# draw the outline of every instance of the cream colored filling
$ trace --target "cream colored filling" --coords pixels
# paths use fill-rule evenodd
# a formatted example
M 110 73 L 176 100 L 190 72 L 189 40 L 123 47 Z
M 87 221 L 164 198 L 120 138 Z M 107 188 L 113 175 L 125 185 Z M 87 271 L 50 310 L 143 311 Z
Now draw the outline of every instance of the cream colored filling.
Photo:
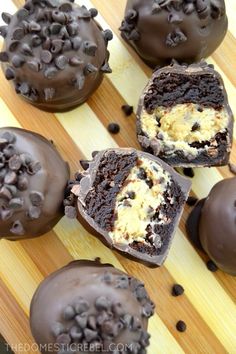
M 198 154 L 199 150 L 189 145 L 195 142 L 212 141 L 217 133 L 224 132 L 228 125 L 229 120 L 229 116 L 226 110 L 223 108 L 219 111 L 212 108 L 203 108 L 202 112 L 199 111 L 199 105 L 191 103 L 179 104 L 173 107 L 168 108 L 160 106 L 161 107 L 156 108 L 152 115 L 143 110 L 141 118 L 141 127 L 144 133 L 151 139 L 155 138 L 157 135 L 162 136 L 163 146 L 169 147 L 169 151 L 179 150 L 183 150 L 191 154 L 196 155 Z
M 170 174 L 162 169 L 158 164 L 143 157 L 140 161 L 140 165 L 133 168 L 127 178 L 123 187 L 117 196 L 115 208 L 115 213 L 117 217 L 114 226 L 113 231 L 108 234 L 113 239 L 114 243 L 130 244 L 134 241 L 145 242 L 146 233 L 146 229 L 149 224 L 151 224 L 151 218 L 155 213 L 156 209 L 165 202 L 163 194 L 167 188 L 171 178 Z M 140 167 L 144 169 L 148 179 L 154 183 L 151 189 L 145 181 L 145 180 L 139 178 Z M 135 193 L 134 200 L 128 197 L 132 191 Z M 163 224 L 165 219 L 163 215 L 163 220 L 159 222 Z

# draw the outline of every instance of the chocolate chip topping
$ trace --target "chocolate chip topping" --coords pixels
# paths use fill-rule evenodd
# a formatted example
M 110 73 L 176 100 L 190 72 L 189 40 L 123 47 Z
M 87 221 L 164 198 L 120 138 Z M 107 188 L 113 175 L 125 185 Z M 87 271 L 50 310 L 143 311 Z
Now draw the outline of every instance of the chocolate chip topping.
M 77 91 L 77 87 L 72 80 L 75 77 L 83 77 L 98 72 L 97 76 L 85 79 L 88 81 L 86 95 L 87 97 L 89 84 L 93 92 L 101 81 L 103 73 L 110 73 L 111 69 L 107 63 L 109 54 L 106 48 L 108 41 L 112 39 L 112 35 L 109 30 L 103 31 L 93 19 L 98 14 L 96 9 L 87 10 L 84 6 L 80 7 L 71 1 L 47 0 L 38 1 L 28 0 L 25 5 L 12 16 L 6 13 L 1 14 L 7 26 L 14 17 L 14 27 L 2 26 L 0 30 L 0 34 L 6 38 L 6 51 L 0 54 L 0 61 L 6 63 L 4 67 L 7 80 L 13 80 L 17 93 L 22 95 L 32 103 L 44 105 L 51 108 L 55 100 L 57 106 L 74 104 L 67 101 L 68 91 L 76 98 L 76 102 L 81 103 L 86 97 L 82 93 Z M 57 85 L 51 85 L 54 90 L 53 96 L 45 94 L 45 90 L 51 86 L 49 80 L 57 80 Z M 28 72 L 28 68 L 36 73 L 40 72 L 38 78 L 39 82 L 32 80 L 32 75 Z M 82 90 L 85 83 L 79 80 L 78 89 Z M 22 84 L 27 84 L 27 90 L 22 90 Z

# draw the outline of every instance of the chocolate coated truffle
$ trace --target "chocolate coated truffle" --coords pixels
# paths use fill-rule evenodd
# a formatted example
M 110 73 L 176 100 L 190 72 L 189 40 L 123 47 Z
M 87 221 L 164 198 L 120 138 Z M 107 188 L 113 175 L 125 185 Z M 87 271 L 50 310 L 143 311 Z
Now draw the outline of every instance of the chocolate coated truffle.
M 139 141 L 144 150 L 150 152 L 159 157 L 172 166 L 179 167 L 219 166 L 228 164 L 232 143 L 233 123 L 233 115 L 229 105 L 227 95 L 222 78 L 214 69 L 212 66 L 203 61 L 199 63 L 188 65 L 180 65 L 174 60 L 171 65 L 157 70 L 153 75 L 143 92 L 139 102 L 137 117 L 137 133 Z
M 64 192 L 69 176 L 69 169 L 68 164 L 64 162 L 59 154 L 51 143 L 40 135 L 23 129 L 15 128 L 0 128 L 0 238 L 6 238 L 10 240 L 15 240 L 36 237 L 48 232 L 53 228 L 63 215 L 62 203 L 64 196 Z
M 148 319 L 153 315 L 155 306 L 148 296 L 143 283 L 108 264 L 103 264 L 93 261 L 80 260 L 73 262 L 52 274 L 41 283 L 33 297 L 30 310 L 30 323 L 32 333 L 38 345 L 45 349 L 41 353 L 78 353 L 82 354 L 106 352 L 108 354 L 128 353 L 133 354 L 145 354 L 149 341 L 150 336 L 147 332 Z
M 187 224 L 187 228 L 190 238 L 195 237 L 195 234 L 197 234 L 203 248 L 213 262 L 222 270 L 232 275 L 236 275 L 236 234 L 235 230 L 236 222 L 236 177 L 228 179 L 222 180 L 213 187 L 205 201 L 200 201 L 190 215 Z
M 183 62 L 193 62 L 207 57 L 213 53 L 221 43 L 226 35 L 228 24 L 225 8 L 224 0 L 128 0 L 125 12 L 125 17 L 120 28 L 122 36 L 128 43 L 132 45 L 145 62 L 154 68 L 157 65 L 167 63 L 173 58 Z
M 84 102 L 99 86 L 103 78 L 103 74 L 111 72 L 108 62 L 109 54 L 107 47 L 108 41 L 112 39 L 112 33 L 108 30 L 103 31 L 94 18 L 98 14 L 96 9 L 87 10 L 84 6 L 80 7 L 71 0 L 43 0 L 39 1 L 27 0 L 24 6 L 12 16 L 3 12 L 2 17 L 7 25 L 0 27 L 0 33 L 5 39 L 4 49 L 0 54 L 0 59 L 3 63 L 3 68 L 7 80 L 12 80 L 16 93 L 20 94 L 25 100 L 39 108 L 50 111 L 61 111 L 70 109 Z
M 77 179 L 74 184 L 69 186 L 71 193 L 65 201 L 65 210 L 69 217 L 74 204 L 77 208 L 79 221 L 93 234 L 99 237 L 106 245 L 117 250 L 131 258 L 149 265 L 158 266 L 163 263 L 168 253 L 175 229 L 177 227 L 190 186 L 191 182 L 174 171 L 171 167 L 152 155 L 129 148 L 121 149 L 107 149 L 96 154 L 93 160 L 82 164 L 85 171 L 77 175 Z

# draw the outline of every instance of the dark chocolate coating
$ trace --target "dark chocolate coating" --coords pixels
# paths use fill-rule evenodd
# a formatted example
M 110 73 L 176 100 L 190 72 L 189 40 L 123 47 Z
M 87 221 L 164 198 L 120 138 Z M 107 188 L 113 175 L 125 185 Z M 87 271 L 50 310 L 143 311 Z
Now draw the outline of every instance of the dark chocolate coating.
M 194 62 L 207 57 L 213 53 L 222 42 L 226 34 L 228 26 L 228 22 L 225 10 L 225 5 L 224 0 L 200 0 L 196 1 L 182 0 L 128 0 L 125 12 L 125 17 L 120 29 L 123 37 L 128 43 L 134 47 L 137 52 L 147 64 L 153 67 L 167 63 L 173 58 L 183 62 Z
M 113 38 L 110 30 L 104 31 L 94 19 L 98 12 L 94 9 L 87 10 L 84 6 L 80 7 L 72 1 L 58 0 L 43 0 L 39 1 L 27 0 L 24 6 L 9 19 L 5 31 L 0 31 L 5 38 L 4 48 L 0 58 L 7 80 L 11 80 L 17 93 L 28 102 L 42 109 L 49 111 L 64 111 L 72 108 L 84 102 L 98 87 L 102 82 L 103 74 L 111 72 L 108 62 L 109 54 L 107 47 L 108 41 Z M 3 15 L 3 20 L 7 18 Z
M 166 243 L 159 255 L 151 255 L 144 251 L 139 251 L 129 245 L 114 243 L 110 236 L 108 231 L 101 227 L 87 212 L 84 206 L 86 197 L 92 188 L 100 162 L 105 154 L 110 151 L 114 151 L 119 154 L 131 154 L 135 152 L 139 157 L 143 157 L 158 163 L 163 169 L 169 172 L 174 182 L 178 185 L 185 200 L 186 200 L 190 189 L 191 183 L 188 179 L 180 175 L 168 165 L 158 158 L 145 152 L 138 151 L 132 148 L 119 148 L 117 149 L 108 149 L 97 153 L 93 160 L 88 162 L 86 169 L 81 175 L 78 183 L 72 190 L 76 197 L 76 202 L 78 210 L 78 219 L 86 229 L 97 237 L 107 246 L 114 249 L 129 258 L 149 266 L 156 267 L 162 265 L 167 256 L 177 227 L 183 210 L 183 205 L 180 205 L 177 213 L 173 221 L 173 229 L 166 239 Z
M 23 129 L 15 128 L 0 128 L 0 155 L 1 159 L 0 180 L 0 238 L 6 238 L 10 240 L 14 240 L 37 237 L 50 231 L 57 223 L 63 215 L 62 203 L 64 196 L 64 192 L 69 176 L 69 165 L 64 161 L 55 148 L 50 142 L 40 135 Z
M 232 145 L 234 117 L 228 101 L 228 98 L 222 77 L 212 66 L 203 61 L 189 65 L 185 64 L 180 64 L 174 60 L 171 64 L 155 71 L 141 95 L 138 106 L 137 113 L 137 135 L 139 142 L 143 149 L 159 157 L 169 164 L 174 167 L 198 167 L 221 166 L 227 165 L 229 160 Z M 143 108 L 148 112 L 152 113 L 153 109 L 160 105 L 161 106 L 169 107 L 182 103 L 198 103 L 204 110 L 204 107 L 211 107 L 216 110 L 224 108 L 228 114 L 229 121 L 226 133 L 219 133 L 215 136 L 216 144 L 213 140 L 211 145 L 212 149 L 209 149 L 209 153 L 204 149 L 204 145 L 210 142 L 197 143 L 196 147 L 203 149 L 196 157 L 184 153 L 172 154 L 161 151 L 159 142 L 163 141 L 157 137 L 151 141 L 145 134 L 142 129 L 141 122 L 141 116 Z M 184 84 L 176 89 L 178 92 L 166 93 L 167 100 L 163 104 L 163 99 L 158 95 L 155 96 L 155 86 L 158 86 L 158 79 L 164 74 L 168 77 L 172 75 L 179 76 L 183 75 L 191 78 L 204 77 L 219 82 L 213 91 L 213 89 L 208 89 L 209 99 L 206 94 L 199 89 L 200 93 L 198 99 L 190 92 L 195 90 L 194 84 L 184 91 Z M 165 88 L 163 83 L 163 98 L 165 93 Z
M 107 354 L 120 353 L 114 349 L 119 346 L 127 349 L 122 352 L 137 353 L 146 353 L 146 348 L 149 343 L 149 336 L 147 332 L 148 318 L 153 315 L 155 306 L 148 296 L 143 283 L 108 264 L 102 264 L 95 261 L 79 260 L 71 263 L 48 276 L 39 286 L 32 299 L 30 310 L 30 322 L 31 330 L 37 344 L 42 346 L 51 344 L 53 349 L 44 349 L 41 353 L 59 353 L 58 343 L 68 344 L 65 349 L 75 349 L 76 343 L 80 346 L 80 350 L 69 352 L 84 354 L 106 351 Z M 100 350 L 86 350 L 88 344 L 100 344 Z M 128 346 L 138 347 L 138 351 L 128 351 Z
M 199 224 L 199 236 L 203 249 L 220 269 L 232 275 L 236 276 L 236 234 L 235 230 L 236 222 L 236 177 L 227 179 L 221 181 L 214 186 L 208 196 L 202 208 Z

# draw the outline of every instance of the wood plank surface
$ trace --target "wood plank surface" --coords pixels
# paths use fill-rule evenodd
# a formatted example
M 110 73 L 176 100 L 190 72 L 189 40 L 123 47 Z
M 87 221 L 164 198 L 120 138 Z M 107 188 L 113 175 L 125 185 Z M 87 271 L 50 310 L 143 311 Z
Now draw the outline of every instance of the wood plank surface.
M 186 207 L 169 255 L 164 265 L 158 269 L 150 269 L 140 264 L 132 262 L 103 246 L 99 241 L 85 231 L 78 221 L 69 221 L 64 217 L 50 233 L 37 239 L 14 242 L 0 240 L 0 332 L 17 353 L 38 353 L 34 349 L 28 322 L 30 300 L 37 286 L 44 277 L 74 259 L 94 259 L 99 256 L 103 262 L 109 262 L 118 267 L 143 280 L 156 306 L 155 316 L 150 320 L 149 330 L 152 336 L 151 344 L 147 354 L 169 354 L 188 353 L 221 354 L 225 353 L 236 354 L 236 278 L 219 271 L 213 274 L 208 271 L 205 264 L 208 257 L 193 248 L 186 236 L 184 223 L 191 209 Z M 126 118 L 120 108 L 125 102 L 136 108 L 139 96 L 152 72 L 121 38 L 118 30 L 125 8 L 125 0 L 76 0 L 80 4 L 97 8 L 99 12 L 98 20 L 104 28 L 111 28 L 114 34 L 114 40 L 108 44 L 111 53 L 110 64 L 113 70 L 112 75 L 107 75 L 97 92 L 83 105 L 68 113 L 56 114 L 41 112 L 18 98 L 0 71 L 0 126 L 12 126 L 23 127 L 42 134 L 49 139 L 53 140 L 62 155 L 71 165 L 72 175 L 79 167 L 79 159 L 90 158 L 92 151 L 110 147 L 129 146 L 139 148 L 135 133 L 135 115 Z M 226 0 L 229 20 L 229 30 L 223 43 L 208 61 L 213 63 L 224 79 L 232 109 L 236 116 L 236 24 L 235 20 L 236 6 L 235 0 Z M 231 177 L 228 167 L 223 168 L 195 169 L 195 175 L 193 179 L 192 193 L 200 198 L 206 196 L 214 184 L 224 178 Z M 0 1 L 0 11 L 12 13 L 25 2 L 22 0 Z M 171 297 L 171 287 L 176 282 L 182 284 L 185 289 L 184 295 L 178 298 Z M 121 129 L 120 135 L 111 136 L 106 129 L 108 122 L 119 122 Z M 176 331 L 175 324 L 180 319 L 187 323 L 187 330 L 184 334 Z M 234 144 L 231 161 L 236 163 L 236 148 Z M 23 348 L 18 344 L 28 344 Z M 233 137 L 236 139 L 236 129 Z

